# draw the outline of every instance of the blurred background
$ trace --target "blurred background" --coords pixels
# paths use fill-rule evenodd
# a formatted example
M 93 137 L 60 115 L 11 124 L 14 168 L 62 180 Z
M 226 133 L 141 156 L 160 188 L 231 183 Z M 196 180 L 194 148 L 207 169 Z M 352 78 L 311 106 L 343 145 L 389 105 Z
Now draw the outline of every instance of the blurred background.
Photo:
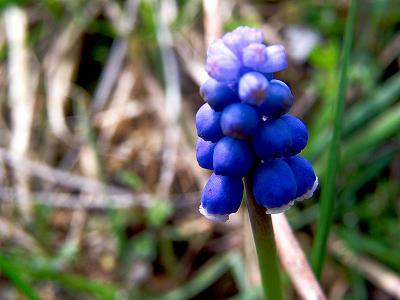
M 310 143 L 302 153 L 312 160 L 322 185 L 338 79 L 338 67 L 345 22 L 349 7 L 348 0 L 334 1 L 157 0 L 63 0 L 23 1 L 1 0 L 0 47 L 0 299 L 262 299 L 256 257 L 246 212 L 243 208 L 225 224 L 212 224 L 198 213 L 199 194 L 208 176 L 197 164 L 195 157 L 196 131 L 194 125 L 194 114 L 203 102 L 198 93 L 199 86 L 207 77 L 203 68 L 208 42 L 239 25 L 257 26 L 264 31 L 267 43 L 286 45 L 290 67 L 276 76 L 291 86 L 295 95 L 295 104 L 290 112 L 305 121 L 310 131 Z M 329 299 L 400 299 L 400 28 L 400 4 L 398 0 L 360 1 L 350 63 L 343 141 L 334 218 L 322 285 Z M 315 197 L 290 209 L 286 216 L 307 256 L 314 238 L 319 208 L 317 190 Z M 285 274 L 283 280 L 287 299 L 299 299 L 298 294 Z

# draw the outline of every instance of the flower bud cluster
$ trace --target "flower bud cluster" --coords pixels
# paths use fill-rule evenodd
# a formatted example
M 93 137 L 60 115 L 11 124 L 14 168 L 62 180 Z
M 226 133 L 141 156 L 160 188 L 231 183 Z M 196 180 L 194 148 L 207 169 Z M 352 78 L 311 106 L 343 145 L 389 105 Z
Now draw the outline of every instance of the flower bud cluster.
M 241 26 L 211 44 L 207 52 L 206 69 L 210 78 L 200 86 L 200 94 L 206 103 L 200 107 L 196 115 L 196 127 L 199 138 L 196 147 L 196 157 L 200 166 L 214 171 L 203 190 L 201 198 L 200 212 L 209 219 L 215 221 L 226 221 L 230 214 L 238 210 L 242 200 L 244 187 L 242 178 L 253 172 L 253 193 L 257 203 L 265 207 L 267 213 L 279 213 L 291 206 L 295 200 L 303 200 L 311 197 L 318 184 L 318 180 L 309 161 L 298 155 L 306 145 L 308 140 L 308 130 L 302 121 L 288 113 L 293 103 L 293 95 L 289 87 L 283 82 L 274 78 L 274 73 L 285 69 L 287 65 L 285 48 L 281 45 L 265 45 L 263 32 L 254 28 Z

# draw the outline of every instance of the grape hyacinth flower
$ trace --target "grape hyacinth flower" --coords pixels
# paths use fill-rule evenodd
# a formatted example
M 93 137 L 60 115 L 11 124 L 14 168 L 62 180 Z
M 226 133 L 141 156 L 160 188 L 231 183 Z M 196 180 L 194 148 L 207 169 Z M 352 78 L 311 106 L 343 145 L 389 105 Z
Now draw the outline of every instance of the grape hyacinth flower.
M 211 221 L 226 221 L 231 213 L 236 212 L 240 205 L 244 188 L 242 179 L 251 180 L 251 192 L 257 204 L 263 207 L 267 213 L 279 213 L 285 211 L 297 200 L 301 201 L 310 198 L 318 185 L 318 180 L 309 161 L 299 155 L 306 145 L 308 140 L 307 128 L 302 121 L 288 113 L 295 97 L 287 84 L 275 78 L 275 73 L 288 67 L 285 48 L 281 45 L 267 45 L 264 41 L 264 35 L 261 30 L 245 26 L 241 26 L 213 42 L 208 48 L 205 68 L 210 78 L 201 85 L 200 94 L 206 103 L 200 108 L 196 115 L 196 126 L 199 138 L 196 147 L 196 157 L 200 166 L 214 172 L 208 180 L 201 197 L 200 212 Z

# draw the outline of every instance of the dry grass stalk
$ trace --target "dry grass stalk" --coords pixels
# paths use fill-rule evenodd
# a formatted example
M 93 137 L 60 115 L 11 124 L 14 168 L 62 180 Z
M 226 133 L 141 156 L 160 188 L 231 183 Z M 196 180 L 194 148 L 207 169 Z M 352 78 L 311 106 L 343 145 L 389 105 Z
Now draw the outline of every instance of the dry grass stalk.
M 12 134 L 10 146 L 10 150 L 15 156 L 24 157 L 28 154 L 30 140 L 34 106 L 35 100 L 34 95 L 37 75 L 30 66 L 30 57 L 29 50 L 26 45 L 28 20 L 26 12 L 22 9 L 17 7 L 10 7 L 4 12 L 6 34 L 9 47 L 8 74 L 9 84 L 9 104 L 11 112 Z M 15 175 L 16 185 L 16 196 L 20 212 L 25 220 L 30 220 L 31 208 L 29 186 L 29 179 L 22 167 Z
M 272 215 L 272 219 L 277 247 L 282 265 L 283 265 L 297 291 L 302 298 L 306 300 L 324 300 L 326 298 L 319 285 L 297 240 L 293 233 L 284 213 Z
M 46 55 L 44 61 L 45 85 L 46 91 L 47 109 L 49 120 L 49 124 L 52 131 L 58 138 L 65 138 L 68 133 L 68 129 L 64 113 L 64 107 L 70 91 L 72 78 L 77 62 L 78 57 L 77 52 L 79 49 L 79 41 L 84 31 L 86 25 L 100 12 L 101 6 L 96 0 L 88 4 L 83 13 L 81 19 L 74 18 L 70 22 L 57 36 L 50 49 Z
M 331 239 L 329 243 L 329 248 L 332 253 L 344 264 L 359 271 L 364 277 L 377 286 L 396 299 L 400 299 L 400 277 L 383 265 L 377 262 L 372 259 L 362 255 L 359 255 L 351 251 L 342 241 L 335 239 Z
M 220 9 L 220 0 L 203 0 L 203 5 L 204 17 L 203 22 L 205 30 L 205 42 L 208 46 L 213 40 L 222 35 L 222 20 L 219 15 Z

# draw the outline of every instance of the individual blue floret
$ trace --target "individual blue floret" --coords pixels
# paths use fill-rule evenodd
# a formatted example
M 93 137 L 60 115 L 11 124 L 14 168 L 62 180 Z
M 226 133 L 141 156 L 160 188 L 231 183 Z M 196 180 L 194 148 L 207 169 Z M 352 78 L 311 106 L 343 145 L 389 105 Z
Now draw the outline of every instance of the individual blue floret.
M 258 157 L 264 160 L 268 160 L 283 157 L 290 147 L 292 143 L 291 134 L 288 127 L 284 121 L 280 119 L 268 119 L 259 126 L 256 132 L 252 137 L 251 140 L 253 148 Z
M 206 70 L 210 76 L 216 80 L 223 82 L 228 82 L 237 81 L 240 75 L 241 63 L 234 53 L 223 43 L 221 39 L 218 39 L 211 44 L 207 51 Z
M 243 51 L 242 60 L 244 65 L 247 67 L 252 68 L 255 70 L 259 71 L 261 67 L 267 64 L 268 59 L 267 50 L 267 46 L 261 43 L 253 43 L 244 48 Z
M 290 146 L 285 153 L 285 156 L 291 156 L 295 155 L 299 153 L 304 149 L 307 144 L 308 140 L 308 132 L 306 127 L 304 123 L 299 119 L 289 114 L 286 114 L 279 118 L 288 126 L 290 133 L 292 142 Z
M 216 142 L 223 137 L 223 135 L 220 124 L 221 112 L 216 112 L 210 107 L 208 103 L 204 103 L 206 104 L 202 105 L 196 114 L 196 125 L 198 136 L 202 138 L 207 141 Z
M 274 79 L 269 82 L 269 84 L 265 101 L 259 106 L 259 109 L 262 114 L 267 117 L 277 118 L 284 114 L 286 114 L 290 109 L 293 103 L 293 95 L 289 87 L 283 82 L 279 80 Z
M 266 209 L 266 213 L 270 214 L 283 212 L 292 205 L 297 193 L 297 184 L 293 173 L 287 163 L 281 159 L 269 161 L 260 164 L 255 170 L 253 182 L 253 193 L 258 204 L 264 206 Z
M 199 165 L 203 168 L 213 170 L 213 157 L 214 149 L 216 145 L 217 144 L 209 141 L 206 141 L 199 137 L 196 146 L 196 158 L 197 160 Z
M 239 139 L 246 139 L 250 137 L 254 134 L 258 127 L 259 123 L 259 115 L 255 109 L 249 105 L 242 103 L 236 103 L 230 105 L 223 110 L 221 118 L 221 128 L 223 133 L 228 136 Z
M 216 111 L 221 111 L 228 105 L 239 101 L 238 96 L 236 91 L 235 91 L 224 82 L 220 82 L 212 78 L 211 77 L 200 86 L 200 94 L 203 99 Z
M 240 206 L 243 195 L 244 186 L 241 177 L 235 177 L 217 175 L 213 173 L 205 186 L 201 198 L 201 204 L 199 210 L 205 217 L 212 221 L 223 222 L 227 221 L 229 218 L 229 214 L 237 212 Z
M 283 45 L 270 45 L 272 46 L 267 46 L 266 51 L 267 59 L 266 63 L 265 63 L 257 68 L 258 71 L 265 73 L 272 73 L 281 71 L 286 68 L 287 68 L 288 65 L 287 60 L 286 51 Z
M 268 81 L 264 75 L 260 73 L 256 72 L 249 72 L 242 76 L 239 82 L 239 91 L 238 89 L 240 99 L 244 102 L 254 105 L 260 105 L 265 99 L 267 94 L 268 86 L 269 86 Z
M 314 192 L 318 186 L 318 179 L 313 170 L 311 163 L 306 159 L 298 155 L 290 157 L 284 159 L 291 169 L 293 173 L 296 180 L 297 186 L 296 200 L 301 201 L 311 198 Z
M 249 171 L 253 161 L 253 154 L 250 146 L 247 141 L 239 140 L 229 137 L 224 137 L 217 143 L 214 149 L 213 160 L 213 167 L 215 174 L 221 175 L 225 175 L 241 177 L 245 176 Z

